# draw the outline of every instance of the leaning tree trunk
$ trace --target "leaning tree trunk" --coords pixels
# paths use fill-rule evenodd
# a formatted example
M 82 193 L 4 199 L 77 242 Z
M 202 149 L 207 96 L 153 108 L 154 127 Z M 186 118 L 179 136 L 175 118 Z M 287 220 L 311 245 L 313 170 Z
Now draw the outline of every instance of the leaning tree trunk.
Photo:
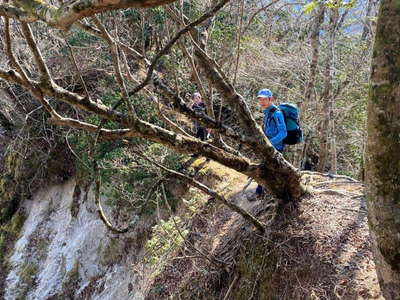
M 368 108 L 368 131 L 366 172 L 368 191 L 368 202 L 369 224 L 373 241 L 373 246 L 379 282 L 385 299 L 400 299 L 400 173 L 400 42 L 400 0 L 383 0 L 380 7 L 372 62 L 370 96 Z

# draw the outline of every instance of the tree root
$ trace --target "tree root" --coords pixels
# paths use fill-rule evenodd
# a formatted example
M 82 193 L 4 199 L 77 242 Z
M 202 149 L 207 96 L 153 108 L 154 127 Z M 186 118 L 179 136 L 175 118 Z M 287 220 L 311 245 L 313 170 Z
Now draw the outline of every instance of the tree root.
M 332 184 L 336 185 L 347 184 L 357 184 L 364 185 L 360 182 L 352 181 L 322 181 L 324 182 L 320 182 L 313 184 L 313 187 L 316 187 L 326 185 Z
M 359 197 L 364 196 L 363 194 L 359 194 L 347 192 L 348 191 L 338 190 L 329 189 L 315 190 L 314 188 L 314 193 L 319 194 L 333 195 L 337 196 L 350 197 Z
M 348 176 L 342 175 L 336 175 L 328 173 L 323 173 L 312 171 L 301 171 L 300 173 L 303 175 L 317 175 L 325 177 L 333 178 L 337 178 L 346 179 L 352 182 L 359 183 L 357 182 L 360 182 L 355 179 Z

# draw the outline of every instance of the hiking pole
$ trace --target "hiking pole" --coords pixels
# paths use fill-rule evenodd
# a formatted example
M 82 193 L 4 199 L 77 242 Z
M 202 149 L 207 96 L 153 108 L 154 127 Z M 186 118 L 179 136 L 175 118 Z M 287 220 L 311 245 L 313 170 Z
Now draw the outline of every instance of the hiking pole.
M 252 182 L 253 180 L 253 178 L 249 177 L 247 184 L 243 187 L 242 192 L 243 193 L 249 186 Z

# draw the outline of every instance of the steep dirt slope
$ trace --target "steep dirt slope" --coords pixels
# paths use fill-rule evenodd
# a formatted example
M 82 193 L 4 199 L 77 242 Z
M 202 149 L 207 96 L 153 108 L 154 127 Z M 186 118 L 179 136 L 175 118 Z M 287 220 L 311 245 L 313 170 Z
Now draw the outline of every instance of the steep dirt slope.
M 248 201 L 255 188 L 255 182 L 242 191 L 248 180 L 245 176 L 213 162 L 207 162 L 201 158 L 193 162 L 198 179 L 224 194 L 227 198 L 249 211 L 266 224 L 267 232 L 262 236 L 248 222 L 219 203 L 195 190 L 187 191 L 186 187 L 171 179 L 167 187 L 182 201 L 175 212 L 160 208 L 158 219 L 144 217 L 132 233 L 117 236 L 107 231 L 97 215 L 92 192 L 81 187 L 73 180 L 43 190 L 32 199 L 24 202 L 26 217 L 13 250 L 7 257 L 9 268 L 5 282 L 5 299 L 146 299 L 370 299 L 381 299 L 370 248 L 363 185 L 345 178 L 332 178 L 318 174 L 304 174 L 304 181 L 315 187 L 313 194 L 295 207 L 288 207 L 278 216 L 274 199 L 267 197 L 264 201 L 254 202 Z M 145 246 L 157 233 L 156 227 L 161 224 L 170 224 L 169 230 L 175 228 L 170 216 L 177 216 L 184 221 L 179 224 L 186 233 L 182 244 L 170 238 L 172 234 L 161 235 L 161 245 L 174 245 L 158 258 L 161 269 L 149 263 L 151 256 Z M 192 210 L 191 218 L 185 219 L 184 215 Z
M 304 174 L 304 181 L 314 187 L 313 194 L 295 207 L 288 207 L 281 217 L 275 214 L 277 209 L 273 199 L 266 197 L 265 201 L 251 202 L 247 200 L 255 187 L 254 183 L 242 192 L 248 178 L 227 170 L 215 163 L 204 165 L 207 180 L 216 176 L 221 183 L 216 189 L 225 190 L 228 197 L 251 212 L 267 225 L 268 231 L 262 236 L 240 216 L 211 199 L 206 203 L 193 219 L 184 246 L 170 257 L 162 272 L 155 278 L 146 294 L 147 299 L 382 299 L 375 272 L 367 223 L 367 214 L 362 184 L 343 177 L 334 178 L 316 173 Z

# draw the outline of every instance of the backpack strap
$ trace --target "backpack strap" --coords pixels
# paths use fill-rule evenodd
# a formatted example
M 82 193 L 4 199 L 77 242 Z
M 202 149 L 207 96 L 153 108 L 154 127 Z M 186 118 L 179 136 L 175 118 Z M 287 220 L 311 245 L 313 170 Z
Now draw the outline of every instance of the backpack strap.
M 272 116 L 275 111 L 279 110 L 279 108 L 277 107 L 272 107 L 269 112 L 270 115 Z
M 276 121 L 273 117 L 274 113 L 277 111 L 279 111 L 279 108 L 277 107 L 273 107 L 269 112 L 269 117 L 271 121 L 272 119 L 275 123 L 275 126 L 276 124 L 277 126 Z
M 269 118 L 270 120 L 272 119 L 275 123 L 276 126 L 276 122 L 274 118 L 273 119 L 273 114 L 278 110 L 280 109 L 277 107 L 273 107 L 268 113 Z M 265 132 L 266 121 L 268 120 L 264 120 L 263 125 L 263 129 Z

